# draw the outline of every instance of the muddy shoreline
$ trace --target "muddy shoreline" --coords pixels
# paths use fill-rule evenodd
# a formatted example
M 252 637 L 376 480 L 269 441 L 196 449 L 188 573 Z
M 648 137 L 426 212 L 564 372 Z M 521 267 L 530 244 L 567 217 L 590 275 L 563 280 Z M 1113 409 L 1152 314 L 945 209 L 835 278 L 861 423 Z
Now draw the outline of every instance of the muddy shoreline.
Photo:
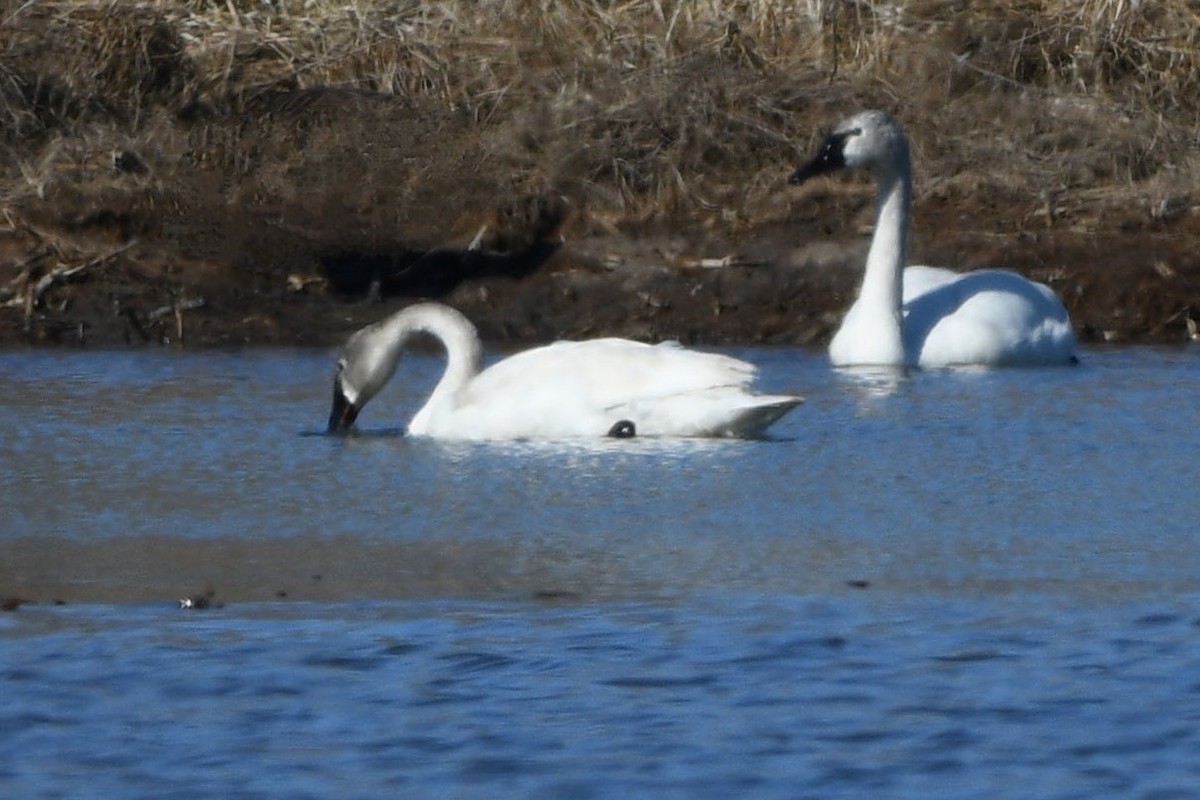
M 560 169 L 552 179 L 539 169 L 534 155 L 517 168 L 504 156 L 502 131 L 483 138 L 454 111 L 403 103 L 376 94 L 322 91 L 274 95 L 248 110 L 189 122 L 165 115 L 122 149 L 51 150 L 60 163 L 35 189 L 9 192 L 0 217 L 0 345 L 241 347 L 337 344 L 357 328 L 413 301 L 437 298 L 462 310 L 495 346 L 606 335 L 707 344 L 751 343 L 823 345 L 858 288 L 873 216 L 873 189 L 865 179 L 829 178 L 801 187 L 786 186 L 793 163 L 784 155 L 753 175 L 754 195 L 739 195 L 741 175 L 703 176 L 717 200 L 650 208 L 637 215 L 585 176 Z M 1185 195 L 1165 206 L 1140 193 L 1041 197 L 1024 190 L 947 188 L 948 180 L 924 176 L 918 163 L 910 260 L 962 269 L 999 265 L 1048 284 L 1064 298 L 1082 342 L 1188 342 L 1200 313 L 1200 214 Z
M 804 225 L 775 225 L 734 240 L 651 233 L 544 239 L 512 253 L 453 247 L 364 249 L 330 235 L 325 241 L 284 243 L 251 215 L 219 226 L 184 217 L 172 225 L 212 228 L 240 253 L 232 258 L 200 257 L 163 234 L 122 232 L 127 219 L 100 211 L 85 227 L 14 225 L 7 234 L 10 262 L 20 267 L 9 281 L 9 302 L 0 311 L 0 346 L 157 347 L 334 346 L 356 328 L 417 300 L 438 299 L 458 307 L 474 321 L 487 341 L 498 346 L 607 335 L 702 344 L 752 343 L 821 346 L 827 342 L 858 286 L 867 239 L 808 236 Z M 1200 319 L 1200 259 L 1190 236 L 1146 231 L 1111 235 L 1059 233 L 984 233 L 917 236 L 915 260 L 968 268 L 1001 264 L 1049 284 L 1065 299 L 1082 343 L 1181 343 L 1195 337 L 1195 321 Z

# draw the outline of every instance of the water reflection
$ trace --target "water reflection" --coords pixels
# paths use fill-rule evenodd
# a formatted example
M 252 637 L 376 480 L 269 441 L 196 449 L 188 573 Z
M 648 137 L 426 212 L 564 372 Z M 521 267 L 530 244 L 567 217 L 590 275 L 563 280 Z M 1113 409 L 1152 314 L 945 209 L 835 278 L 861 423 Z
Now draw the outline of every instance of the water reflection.
M 840 382 L 849 388 L 860 401 L 869 401 L 888 397 L 896 393 L 910 376 L 912 369 L 905 367 L 879 366 L 836 367 L 835 373 Z

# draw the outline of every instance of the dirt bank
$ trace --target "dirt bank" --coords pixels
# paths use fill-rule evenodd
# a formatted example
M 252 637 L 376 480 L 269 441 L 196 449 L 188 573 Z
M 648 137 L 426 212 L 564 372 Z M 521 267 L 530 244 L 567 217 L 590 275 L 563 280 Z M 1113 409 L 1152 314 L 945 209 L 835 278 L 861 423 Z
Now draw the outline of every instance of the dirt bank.
M 427 169 L 401 208 L 389 193 L 359 186 L 362 174 L 381 165 L 338 135 L 317 155 L 308 140 L 271 130 L 243 148 L 272 151 L 259 169 L 283 172 L 310 190 L 285 203 L 256 203 L 251 190 L 229 202 L 227 195 L 240 176 L 202 165 L 173 175 L 169 193 L 138 188 L 151 177 L 115 171 L 94 190 L 59 191 L 9 207 L 0 228 L 0 344 L 84 345 L 180 344 L 190 347 L 337 343 L 355 328 L 417 298 L 439 298 L 465 311 L 492 342 L 521 342 L 611 334 L 654 340 L 820 344 L 827 340 L 857 286 L 870 230 L 870 186 L 838 179 L 798 190 L 784 186 L 787 164 L 781 164 L 773 217 L 732 230 L 714 228 L 701 217 L 606 226 L 575 224 L 571 199 L 552 191 L 512 196 L 493 186 L 484 190 L 447 167 L 448 177 Z M 1168 219 L 1136 206 L 1079 229 L 1048 222 L 1035 204 L 1017 199 L 968 205 L 919 196 L 913 258 L 965 268 L 1000 264 L 1052 285 L 1066 301 L 1083 341 L 1186 342 L 1190 319 L 1200 319 L 1200 216 L 1190 211 Z M 445 165 L 466 160 L 458 140 L 431 137 L 423 154 L 398 146 L 395 158 Z M 375 133 L 380 141 L 395 135 L 391 124 Z

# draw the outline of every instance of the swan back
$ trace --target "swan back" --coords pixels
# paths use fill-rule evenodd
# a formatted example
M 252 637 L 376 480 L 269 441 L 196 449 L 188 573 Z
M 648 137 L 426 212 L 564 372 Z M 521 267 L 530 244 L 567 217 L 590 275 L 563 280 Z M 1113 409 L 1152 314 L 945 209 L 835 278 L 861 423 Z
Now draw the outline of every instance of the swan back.
M 914 364 L 926 366 L 985 364 L 1000 366 L 1026 366 L 1070 363 L 1074 359 L 1075 337 L 1068 313 L 1060 300 L 1048 286 L 1005 270 L 985 269 L 960 274 L 938 268 L 914 266 L 904 270 L 904 330 L 905 348 Z
M 564 341 L 518 353 L 486 369 L 462 392 L 456 405 L 435 410 L 426 420 L 414 419 L 410 431 L 427 435 L 474 438 L 557 438 L 607 435 L 618 421 L 632 421 L 637 436 L 755 436 L 799 401 L 799 397 L 754 395 L 749 389 L 757 373 L 754 365 L 728 356 L 689 350 L 675 343 L 650 344 L 614 338 L 581 341 Z M 764 408 L 782 403 L 786 406 L 773 415 Z

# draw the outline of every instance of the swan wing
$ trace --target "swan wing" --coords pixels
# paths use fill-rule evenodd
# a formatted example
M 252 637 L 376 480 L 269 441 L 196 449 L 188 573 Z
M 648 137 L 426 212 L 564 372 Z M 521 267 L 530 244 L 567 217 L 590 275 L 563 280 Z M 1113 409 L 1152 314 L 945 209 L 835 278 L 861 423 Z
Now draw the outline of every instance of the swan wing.
M 600 405 L 615 405 L 636 398 L 671 395 L 723 386 L 748 387 L 757 374 L 752 364 L 728 356 L 685 349 L 674 342 L 652 345 L 629 340 L 609 338 L 577 342 L 562 342 L 525 351 L 501 361 L 483 371 L 471 385 L 471 395 L 493 396 L 517 386 L 525 391 L 539 388 L 557 396 L 579 394 Z
M 1065 363 L 1073 357 L 1075 338 L 1067 312 L 1061 301 L 1049 287 L 1005 270 L 979 270 L 961 274 L 939 268 L 911 267 L 904 272 L 904 331 L 906 352 L 917 353 L 917 363 L 923 366 L 940 366 L 962 364 L 1024 365 Z
M 617 421 L 632 421 L 638 435 L 705 436 L 722 435 L 755 435 L 801 400 L 790 396 L 756 396 L 748 390 L 758 370 L 751 364 L 728 356 L 691 350 L 672 343 L 654 345 L 612 338 L 575 342 L 561 342 L 528 350 L 500 361 L 479 374 L 462 393 L 452 414 L 442 420 L 443 428 L 436 433 L 473 438 L 535 438 L 606 435 Z

